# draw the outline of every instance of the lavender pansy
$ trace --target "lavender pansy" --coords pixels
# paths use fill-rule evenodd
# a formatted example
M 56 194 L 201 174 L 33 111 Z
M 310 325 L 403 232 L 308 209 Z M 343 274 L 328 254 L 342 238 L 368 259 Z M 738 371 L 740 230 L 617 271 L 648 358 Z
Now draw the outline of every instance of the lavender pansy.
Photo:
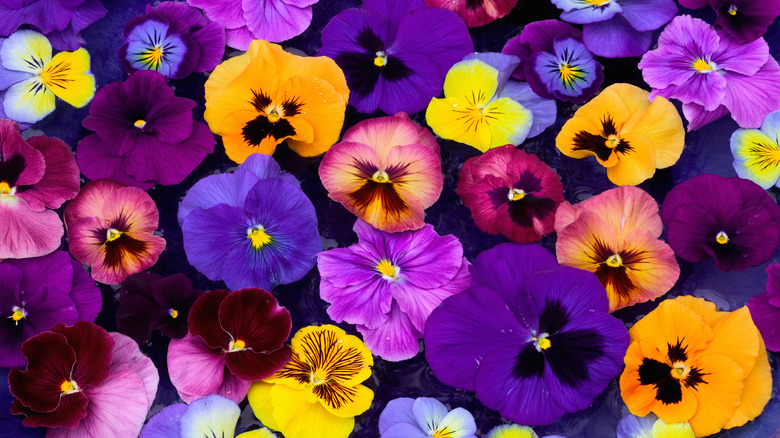
M 777 352 L 780 351 L 780 264 L 770 264 L 766 269 L 768 279 L 767 281 L 766 292 L 754 296 L 747 304 L 753 321 L 758 328 L 766 344 L 768 350 Z
M 0 2 L 0 29 L 0 37 L 8 36 L 21 26 L 26 25 L 46 35 L 55 49 L 72 51 L 79 48 L 85 42 L 79 33 L 86 27 L 105 16 L 106 10 L 100 0 L 13 0 Z
M 467 288 L 470 282 L 468 270 L 469 263 L 463 256 L 462 246 L 455 236 L 439 236 L 429 224 L 418 230 L 390 233 L 373 228 L 359 219 L 353 227 L 360 241 L 353 246 L 328 250 L 318 255 L 318 266 L 321 276 L 320 297 L 331 304 L 327 312 L 335 321 L 356 324 L 367 346 L 374 354 L 391 361 L 405 360 L 414 356 L 419 352 L 418 340 L 422 335 L 427 317 L 444 299 Z
M 413 438 L 438 437 L 459 438 L 477 438 L 475 421 L 471 413 L 465 409 L 458 407 L 449 412 L 445 405 L 435 398 L 421 397 L 415 399 L 403 397 L 390 400 L 379 417 L 379 430 L 381 438 Z
M 213 70 L 222 58 L 225 44 L 225 32 L 221 25 L 210 21 L 197 9 L 186 4 L 168 1 L 155 6 L 146 5 L 146 14 L 129 20 L 125 27 L 124 40 L 125 44 L 119 50 L 119 58 L 129 72 L 137 70 L 155 70 L 167 77 L 182 79 L 194 72 L 200 73 Z
M 560 18 L 566 22 L 583 25 L 583 42 L 590 52 L 596 55 L 608 58 L 635 57 L 643 55 L 650 47 L 653 41 L 653 32 L 670 21 L 677 13 L 677 6 L 673 0 L 607 0 L 593 1 L 571 0 L 552 0 L 553 4 L 563 11 Z
M 318 54 L 332 58 L 344 71 L 350 90 L 350 104 L 360 112 L 371 113 L 379 109 L 390 115 L 400 112 L 415 113 L 424 109 L 430 100 L 440 94 L 446 72 L 453 65 L 474 49 L 466 24 L 454 12 L 439 8 L 426 8 L 424 0 L 366 0 L 360 9 L 348 9 L 336 15 L 322 31 L 322 47 Z
M 446 384 L 475 392 L 482 404 L 497 411 L 504 417 L 522 424 L 539 425 L 552 423 L 568 412 L 575 412 L 590 406 L 593 401 L 621 371 L 629 339 L 628 333 L 622 322 L 607 313 L 609 307 L 604 288 L 592 273 L 559 265 L 551 253 L 537 245 L 501 244 L 480 254 L 471 269 L 472 285 L 468 290 L 446 299 L 429 317 L 425 329 L 426 358 L 437 378 Z

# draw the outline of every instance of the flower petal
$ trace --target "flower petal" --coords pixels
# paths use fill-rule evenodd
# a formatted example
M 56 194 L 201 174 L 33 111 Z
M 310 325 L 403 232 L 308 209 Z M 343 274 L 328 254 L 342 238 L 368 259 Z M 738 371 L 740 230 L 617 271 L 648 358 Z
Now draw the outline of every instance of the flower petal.
M 180 427 L 181 438 L 200 438 L 205 436 L 209 436 L 229 438 L 234 436 L 236 427 L 241 411 L 236 403 L 218 395 L 211 395 L 204 398 L 192 402 L 187 410 L 180 418 Z
M 167 358 L 167 363 L 171 382 L 176 388 L 180 395 L 186 394 L 191 396 L 190 401 L 213 393 L 223 382 L 223 378 L 225 366 L 224 359 L 224 353 L 210 348 L 200 337 L 189 334 L 182 339 L 175 339 L 170 342 Z

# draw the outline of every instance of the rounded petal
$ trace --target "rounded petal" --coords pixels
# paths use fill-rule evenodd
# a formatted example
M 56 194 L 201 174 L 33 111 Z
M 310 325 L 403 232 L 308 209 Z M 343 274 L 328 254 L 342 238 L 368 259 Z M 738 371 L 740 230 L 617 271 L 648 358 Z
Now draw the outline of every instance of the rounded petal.
M 223 383 L 223 377 L 225 366 L 224 353 L 210 348 L 200 337 L 189 334 L 182 339 L 173 339 L 169 346 L 167 360 L 169 375 L 172 383 L 180 394 L 188 394 L 194 399 L 211 394 Z
M 38 257 L 50 253 L 59 247 L 64 233 L 63 225 L 57 213 L 52 210 L 34 211 L 21 199 L 14 196 L 8 196 L 0 199 L 0 239 L 0 259 Z
M 181 438 L 198 438 L 211 435 L 212 436 L 229 437 L 234 436 L 236 427 L 241 411 L 236 403 L 226 398 L 216 395 L 211 395 L 192 402 L 187 410 L 181 417 L 180 422 L 181 426 L 180 428 Z

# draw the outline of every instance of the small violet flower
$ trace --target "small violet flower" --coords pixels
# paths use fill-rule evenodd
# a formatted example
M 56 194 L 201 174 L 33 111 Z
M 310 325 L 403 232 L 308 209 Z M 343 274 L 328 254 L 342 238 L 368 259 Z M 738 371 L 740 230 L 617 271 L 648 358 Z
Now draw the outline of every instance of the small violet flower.
M 433 132 L 444 139 L 453 140 L 472 146 L 484 152 L 492 148 L 509 144 L 518 145 L 528 138 L 538 135 L 554 122 L 557 114 L 555 101 L 540 98 L 533 92 L 528 84 L 508 81 L 509 77 L 521 61 L 516 57 L 499 53 L 473 53 L 452 67 L 447 74 L 444 84 L 444 98 L 435 98 L 431 100 L 426 112 L 426 120 Z
M 75 50 L 85 43 L 79 32 L 96 21 L 104 17 L 107 11 L 100 0 L 23 0 L 21 1 L 6 1 L 0 2 L 0 14 L 3 18 L 0 22 L 0 37 L 6 37 L 10 35 L 20 27 L 26 25 L 37 31 L 43 33 L 57 50 Z
M 426 5 L 430 7 L 443 8 L 451 10 L 457 13 L 466 23 L 468 27 L 476 27 L 485 25 L 505 16 L 516 6 L 519 0 L 425 0 Z
M 667 423 L 652 413 L 646 416 L 641 417 L 630 414 L 626 415 L 618 424 L 617 429 L 617 438 L 695 438 L 693 430 L 688 422 L 672 423 Z
M 180 204 L 177 218 L 182 228 L 184 249 L 190 263 L 210 279 L 216 281 L 223 280 L 229 288 L 259 287 L 269 290 L 278 284 L 288 284 L 299 280 L 314 267 L 316 254 L 322 249 L 314 206 L 299 187 L 298 181 L 291 175 L 282 172 L 272 157 L 262 154 L 252 154 L 234 172 L 209 176 L 197 182 L 189 191 Z
M 25 140 L 20 133 L 19 126 L 13 121 L 0 119 L 0 231 L 0 259 L 17 259 L 43 256 L 57 249 L 60 245 L 64 231 L 61 219 L 54 210 L 79 192 L 79 170 L 74 156 L 69 147 L 60 139 L 35 136 Z
M 215 140 L 205 123 L 193 121 L 192 112 L 196 105 L 193 100 L 174 96 L 173 90 L 162 75 L 153 71 L 138 71 L 131 74 L 126 81 L 110 83 L 99 91 L 89 109 L 89 115 L 83 120 L 82 125 L 95 132 L 81 140 L 77 148 L 76 157 L 83 174 L 91 179 L 110 178 L 116 181 L 148 190 L 157 184 L 170 185 L 181 183 L 214 149 Z
M 564 201 L 562 184 L 558 175 L 535 155 L 526 153 L 509 144 L 467 159 L 461 170 L 458 181 L 457 192 L 466 207 L 470 210 L 476 224 L 484 232 L 495 235 L 501 234 L 518 243 L 535 242 L 554 230 L 555 211 L 559 204 Z
M 654 39 L 654 31 L 669 22 L 677 13 L 678 9 L 674 0 L 644 0 L 640 1 L 630 0 L 552 0 L 553 4 L 563 11 L 560 17 L 563 21 L 583 26 L 583 42 L 590 52 L 598 56 L 609 58 L 633 57 L 642 56 L 650 47 Z
M 193 304 L 203 291 L 194 289 L 190 280 L 184 274 L 174 274 L 166 277 L 144 272 L 131 275 L 123 281 L 119 299 L 119 306 L 116 312 L 116 316 L 118 331 L 130 337 L 140 345 L 147 344 L 150 336 L 154 331 L 159 329 L 163 335 L 173 339 L 183 338 L 188 333 L 187 320 L 189 311 Z
M 530 427 L 517 425 L 518 424 L 510 424 L 494 427 L 485 438 L 540 438 Z M 541 438 L 565 438 L 565 437 L 557 435 L 548 435 Z
M 710 5 L 717 15 L 714 27 L 721 29 L 740 42 L 749 43 L 763 36 L 769 27 L 780 14 L 780 0 L 764 0 L 760 1 L 748 0 L 678 0 L 681 6 L 690 9 L 698 9 Z
M 470 282 L 468 270 L 469 263 L 463 256 L 462 246 L 455 236 L 439 236 L 430 224 L 414 231 L 391 233 L 378 230 L 358 219 L 354 227 L 360 242 L 350 247 L 332 249 L 318 254 L 318 266 L 321 276 L 320 297 L 330 303 L 328 314 L 334 321 L 355 324 L 372 353 L 392 362 L 413 358 L 419 351 L 418 339 L 422 337 L 426 319 L 432 310 L 446 298 L 467 288 Z
M 597 93 L 604 79 L 603 68 L 582 43 L 581 31 L 566 23 L 556 20 L 545 20 L 530 23 L 523 28 L 521 34 L 509 40 L 502 49 L 502 53 L 518 57 L 522 61 L 512 75 L 515 79 L 527 81 L 533 91 L 538 95 L 547 99 L 558 99 L 578 104 L 583 103 Z
M 650 97 L 662 96 L 669 99 L 679 99 L 683 104 L 683 112 L 689 123 L 688 130 L 694 130 L 730 113 L 733 119 L 743 128 L 758 128 L 768 113 L 780 109 L 780 67 L 777 62 L 769 53 L 769 48 L 765 40 L 761 38 L 747 44 L 740 43 L 727 34 L 717 32 L 702 20 L 686 15 L 676 17 L 664 30 L 658 39 L 658 48 L 645 54 L 639 64 L 645 82 L 653 88 Z
M 445 72 L 453 65 L 473 50 L 473 44 L 467 28 L 455 13 L 437 7 L 427 8 L 424 0 L 366 0 L 360 9 L 347 9 L 334 16 L 322 32 L 322 47 L 318 54 L 332 58 L 344 70 L 351 93 L 349 103 L 361 113 L 372 113 L 379 109 L 390 115 L 400 112 L 415 113 L 424 109 L 430 100 L 440 94 Z
M 188 315 L 189 333 L 182 339 L 173 339 L 169 345 L 167 361 L 171 381 L 184 401 L 190 402 L 210 394 L 218 394 L 238 403 L 244 399 L 252 381 L 268 378 L 288 362 L 291 356 L 290 347 L 282 343 L 290 336 L 291 318 L 286 308 L 279 306 L 277 300 L 268 292 L 261 289 L 248 288 L 232 292 L 225 290 L 213 290 L 202 295 L 194 304 Z
M 379 417 L 379 426 L 380 438 L 440 437 L 457 438 L 477 438 L 476 432 L 477 428 L 472 414 L 464 408 L 456 408 L 449 412 L 445 405 L 435 398 L 420 397 L 416 399 L 403 397 L 389 401 Z
M 751 180 L 766 190 L 780 183 L 780 162 L 776 158 L 780 153 L 780 111 L 775 111 L 768 114 L 764 120 L 760 129 L 738 129 L 731 136 L 731 149 L 734 159 L 733 165 L 737 174 L 742 178 Z
M 751 181 L 735 177 L 728 178 L 710 174 L 700 174 L 674 187 L 666 196 L 661 211 L 661 216 L 666 227 L 668 242 L 678 257 L 689 262 L 697 262 L 713 257 L 719 269 L 724 271 L 741 270 L 767 262 L 775 252 L 780 242 L 780 208 L 762 188 Z
M 747 303 L 752 319 L 759 330 L 766 344 L 767 349 L 776 352 L 780 351 L 780 264 L 770 264 L 766 269 L 768 279 L 767 281 L 766 292 L 756 295 Z
M 124 44 L 119 51 L 119 59 L 130 73 L 137 70 L 155 70 L 167 77 L 175 79 L 182 79 L 194 72 L 201 73 L 213 70 L 223 57 L 225 44 L 225 32 L 222 25 L 207 20 L 199 10 L 184 3 L 167 1 L 154 6 L 146 5 L 146 14 L 129 20 L 124 29 Z
M 144 270 L 154 265 L 167 244 L 162 237 L 153 234 L 158 226 L 159 213 L 156 204 L 148 194 L 139 188 L 126 186 L 110 179 L 100 179 L 89 183 L 83 187 L 77 196 L 66 206 L 64 214 L 69 241 L 70 252 L 76 260 L 91 267 L 91 275 L 98 283 L 115 284 L 122 282 L 127 276 Z

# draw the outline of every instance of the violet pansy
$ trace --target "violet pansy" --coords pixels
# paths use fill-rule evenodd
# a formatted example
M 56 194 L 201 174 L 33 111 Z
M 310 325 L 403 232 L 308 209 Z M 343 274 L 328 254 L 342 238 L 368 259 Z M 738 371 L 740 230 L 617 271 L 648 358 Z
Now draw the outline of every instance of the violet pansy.
M 3 18 L 0 22 L 0 37 L 8 36 L 20 27 L 27 26 L 44 34 L 57 50 L 76 50 L 85 42 L 79 33 L 91 24 L 105 16 L 107 11 L 100 0 L 24 0 L 22 1 L 8 1 L 0 2 L 0 14 Z

